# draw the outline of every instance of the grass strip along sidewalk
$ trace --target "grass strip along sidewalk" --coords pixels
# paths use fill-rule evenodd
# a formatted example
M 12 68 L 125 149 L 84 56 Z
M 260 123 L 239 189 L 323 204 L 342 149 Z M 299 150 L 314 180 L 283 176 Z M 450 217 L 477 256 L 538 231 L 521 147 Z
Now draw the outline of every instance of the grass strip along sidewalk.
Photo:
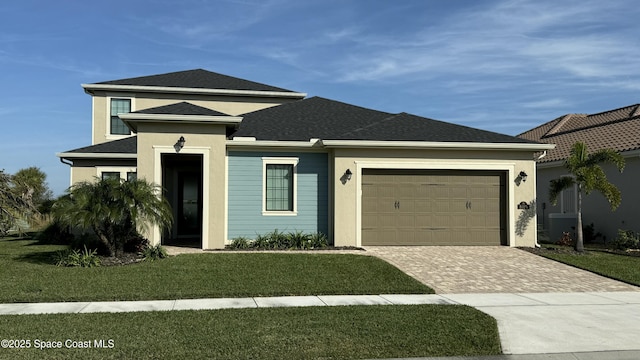
M 141 359 L 173 358 L 276 359 L 337 359 L 483 355 L 500 354 L 500 343 L 495 319 L 470 307 L 455 305 L 428 305 L 386 306 L 309 307 L 303 308 L 231 309 L 211 311 L 192 311 L 113 313 L 0 316 L 0 326 L 3 338 L 30 340 L 30 349 L 0 349 L 0 358 L 23 359 L 57 358 L 108 359 L 132 358 Z M 61 344 L 62 349 L 34 349 L 37 340 L 38 346 Z M 96 348 L 96 340 L 102 340 L 107 348 Z M 89 344 L 90 348 L 77 348 Z
M 542 256 L 570 265 L 601 275 L 628 283 L 633 285 L 640 286 L 640 257 L 609 253 L 600 251 L 588 251 L 582 254 L 567 253 L 547 251 L 538 253 Z

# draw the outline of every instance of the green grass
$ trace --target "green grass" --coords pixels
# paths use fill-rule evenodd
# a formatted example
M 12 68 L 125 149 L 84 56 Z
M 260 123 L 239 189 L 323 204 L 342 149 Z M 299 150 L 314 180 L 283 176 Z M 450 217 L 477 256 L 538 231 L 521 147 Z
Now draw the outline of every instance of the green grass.
M 636 257 L 607 253 L 599 251 L 589 251 L 583 254 L 551 253 L 551 252 L 543 254 L 545 257 L 611 278 L 635 285 L 640 287 L 640 257 Z
M 358 255 L 324 254 L 248 253 L 213 253 L 180 255 L 159 261 L 114 267 L 80 268 L 57 267 L 51 264 L 51 254 L 64 247 L 55 245 L 40 245 L 31 240 L 0 239 L 0 303 L 19 302 L 142 300 L 163 299 L 304 295 L 335 294 L 434 293 L 431 289 L 387 263 L 374 257 Z
M 438 356 L 462 356 L 499 354 L 501 349 L 495 320 L 482 312 L 466 306 L 442 305 L 421 305 L 395 306 L 316 307 L 302 308 L 234 309 L 211 311 L 142 312 L 137 313 L 36 315 L 0 316 L 0 328 L 4 339 L 30 339 L 33 347 L 35 339 L 52 341 L 79 340 L 93 342 L 94 339 L 113 339 L 113 348 L 99 349 L 0 349 L 0 358 L 23 359 L 57 358 L 108 359 L 206 358 L 235 359 L 345 359 Z

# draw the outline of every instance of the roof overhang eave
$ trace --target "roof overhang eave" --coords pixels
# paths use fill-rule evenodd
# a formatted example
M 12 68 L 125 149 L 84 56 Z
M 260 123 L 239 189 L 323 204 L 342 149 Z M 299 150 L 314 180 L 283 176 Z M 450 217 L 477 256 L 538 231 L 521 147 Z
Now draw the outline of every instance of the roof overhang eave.
M 283 141 L 261 140 L 245 140 L 247 139 L 238 140 L 232 139 L 234 140 L 227 140 L 226 143 L 227 147 L 234 147 L 245 148 L 249 147 L 260 148 L 303 148 L 322 147 L 321 141 L 317 139 L 312 139 L 308 141 Z
M 230 89 L 219 89 L 199 88 L 177 87 L 155 86 L 125 85 L 104 84 L 81 84 L 86 93 L 92 94 L 96 91 L 111 91 L 153 93 L 197 94 L 210 95 L 252 97 L 287 98 L 298 99 L 302 99 L 306 97 L 306 93 L 279 91 L 236 90 Z
M 163 114 L 151 114 L 128 113 L 118 115 L 133 132 L 137 132 L 138 124 L 143 123 L 179 123 L 180 125 L 189 124 L 199 124 L 236 125 L 242 122 L 243 118 L 235 116 L 218 116 L 196 115 Z
M 137 159 L 137 154 L 133 153 L 87 153 L 65 152 L 56 153 L 56 156 L 62 159 L 70 159 L 68 160 L 75 159 Z
M 498 150 L 521 151 L 543 151 L 555 148 L 555 144 L 529 143 L 489 143 L 467 142 L 439 142 L 417 141 L 381 141 L 359 140 L 322 140 L 323 146 L 330 148 L 399 148 L 430 149 L 470 150 Z

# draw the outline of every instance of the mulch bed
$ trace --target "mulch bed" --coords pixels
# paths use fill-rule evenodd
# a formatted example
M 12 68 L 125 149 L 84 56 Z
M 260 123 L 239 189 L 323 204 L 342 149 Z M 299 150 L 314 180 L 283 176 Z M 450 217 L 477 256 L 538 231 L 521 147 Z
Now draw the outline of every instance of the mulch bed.
M 100 256 L 100 266 L 119 266 L 132 264 L 140 262 L 143 260 L 138 254 L 132 253 L 125 253 L 118 257 L 110 257 Z

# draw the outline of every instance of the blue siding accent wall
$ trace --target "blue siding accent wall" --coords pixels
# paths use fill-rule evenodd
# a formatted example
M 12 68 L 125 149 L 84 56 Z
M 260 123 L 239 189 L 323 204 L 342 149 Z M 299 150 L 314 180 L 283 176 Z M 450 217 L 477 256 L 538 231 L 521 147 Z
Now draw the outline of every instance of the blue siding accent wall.
M 232 151 L 228 152 L 228 239 L 243 236 L 253 239 L 258 234 L 265 234 L 276 229 L 282 232 L 295 231 L 328 233 L 328 155 L 323 153 L 249 152 Z M 262 157 L 297 157 L 299 161 L 297 167 L 297 216 L 262 216 L 263 178 L 263 164 Z

